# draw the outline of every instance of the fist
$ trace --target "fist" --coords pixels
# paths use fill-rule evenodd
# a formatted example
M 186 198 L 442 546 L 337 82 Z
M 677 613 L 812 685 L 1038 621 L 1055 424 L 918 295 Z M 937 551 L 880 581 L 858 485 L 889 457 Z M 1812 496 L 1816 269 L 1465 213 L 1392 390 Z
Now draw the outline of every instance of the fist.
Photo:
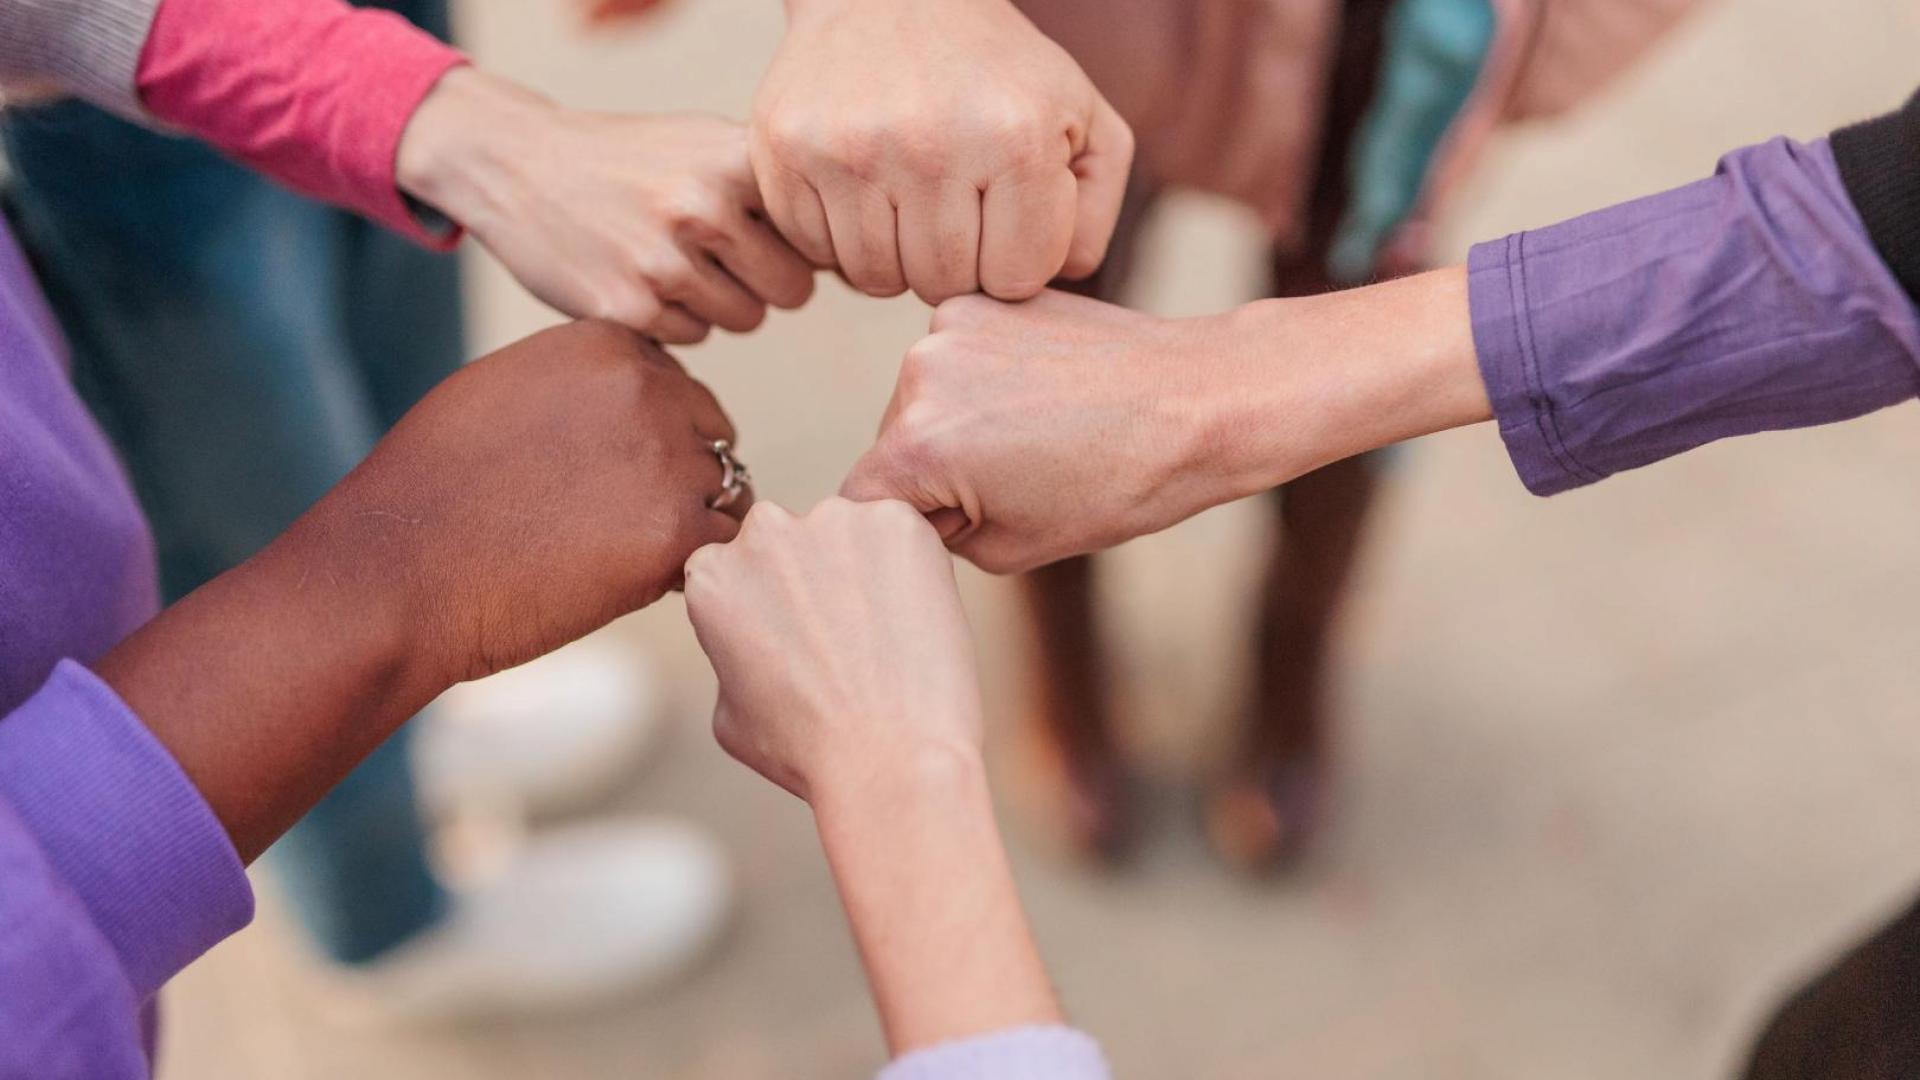
M 760 325 L 769 307 L 796 308 L 810 297 L 814 268 L 781 238 L 762 215 L 743 126 L 715 117 L 692 115 L 629 116 L 572 111 L 469 67 L 445 76 L 409 121 L 395 160 L 401 186 L 468 228 L 534 295 L 567 315 L 614 320 L 672 345 L 701 341 L 714 326 L 742 333 Z
M 1209 383 L 1201 374 L 1218 364 L 1197 324 L 1165 320 L 1050 290 L 1024 304 L 1007 304 L 976 296 L 950 301 L 936 310 L 929 335 L 908 351 L 875 445 L 856 463 L 841 491 L 849 499 L 901 499 L 931 517 L 954 550 L 992 573 L 1020 571 L 1162 529 L 1227 497 L 1222 487 L 1236 481 L 1206 454 L 1209 431 L 1195 419 L 1209 415 Z
M 981 748 L 981 715 L 971 643 L 958 598 L 950 560 L 925 518 L 899 501 L 859 504 L 831 498 L 801 518 L 767 502 L 754 507 L 733 543 L 702 548 L 686 563 L 686 600 L 694 629 L 720 680 L 714 732 L 727 753 L 803 799 L 861 782 L 861 773 L 896 766 L 923 752 L 958 753 L 977 758 Z
M 534 658 L 655 600 L 678 585 L 686 557 L 701 546 L 733 537 L 738 520 L 707 505 L 721 489 L 722 470 L 710 444 L 735 432 L 712 395 L 668 355 L 632 331 L 606 323 L 580 322 L 544 331 L 466 366 L 426 396 L 298 526 L 300 542 L 378 570 L 383 593 L 407 613 L 405 631 L 442 685 L 483 676 Z
M 1061 273 L 1076 277 L 1091 273 L 1102 260 L 1120 209 L 1133 152 L 1132 132 L 1069 55 L 1004 0 L 843 0 L 794 5 L 788 32 L 756 95 L 749 148 L 768 214 L 793 245 L 820 267 L 836 267 L 853 286 L 870 295 L 891 296 L 910 288 L 929 303 L 980 290 L 1009 300 L 1030 297 Z

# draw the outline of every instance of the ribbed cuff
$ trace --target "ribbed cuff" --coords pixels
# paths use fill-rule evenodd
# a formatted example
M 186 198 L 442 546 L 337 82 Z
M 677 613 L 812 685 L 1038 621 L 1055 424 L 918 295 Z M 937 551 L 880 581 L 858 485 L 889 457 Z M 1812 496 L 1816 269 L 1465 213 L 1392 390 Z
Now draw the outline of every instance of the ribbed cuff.
M 1478 361 L 1503 441 L 1520 479 L 1534 495 L 1551 495 L 1603 479 L 1605 475 L 1582 466 L 1573 457 L 1557 427 L 1551 400 L 1542 387 L 1529 312 L 1524 251 L 1525 232 L 1473 246 L 1468 259 L 1470 320 Z
M 252 920 L 254 899 L 240 860 L 226 832 L 178 764 L 112 690 L 81 665 L 63 660 L 37 694 L 0 721 L 0 788 L 118 954 L 140 1000 L 145 1000 L 178 971 Z
M 135 89 L 137 66 L 160 0 L 12 0 L 0 4 L 0 74 L 11 80 L 44 83 L 131 119 L 140 120 L 145 116 Z
M 904 1054 L 880 1071 L 876 1080 L 1107 1080 L 1111 1073 L 1096 1040 L 1077 1030 L 1057 1024 L 1010 1029 L 936 1045 Z
M 1875 247 L 1910 298 L 1920 304 L 1920 93 L 1916 93 L 1901 110 L 1835 131 L 1829 141 L 1843 183 Z

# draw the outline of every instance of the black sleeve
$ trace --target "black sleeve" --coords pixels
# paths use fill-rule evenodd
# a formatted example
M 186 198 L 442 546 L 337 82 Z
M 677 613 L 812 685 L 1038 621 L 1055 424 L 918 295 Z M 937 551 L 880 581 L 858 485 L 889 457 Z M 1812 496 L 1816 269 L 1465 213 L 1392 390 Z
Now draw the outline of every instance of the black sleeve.
M 1899 111 L 1834 131 L 1830 143 L 1844 184 L 1878 252 L 1909 295 L 1920 305 L 1920 93 L 1916 93 Z

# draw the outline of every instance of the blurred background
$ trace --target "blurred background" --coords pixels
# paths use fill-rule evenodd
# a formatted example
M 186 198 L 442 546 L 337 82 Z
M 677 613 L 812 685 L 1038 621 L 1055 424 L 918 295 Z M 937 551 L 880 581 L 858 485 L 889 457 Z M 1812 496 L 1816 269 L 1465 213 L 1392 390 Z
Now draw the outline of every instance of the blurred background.
M 999 785 L 1023 891 L 1069 1009 L 1129 1077 L 1716 1077 L 1730 1074 L 1777 995 L 1920 888 L 1920 726 L 1913 723 L 1920 682 L 1920 501 L 1911 497 L 1920 428 L 1905 408 L 1845 426 L 1725 444 L 1546 503 L 1525 494 L 1488 427 L 1424 440 L 1394 467 L 1345 627 L 1333 816 L 1320 848 L 1301 873 L 1263 884 L 1221 870 L 1198 837 L 1192 786 L 1216 764 L 1245 675 L 1251 591 L 1271 515 L 1247 506 L 1228 507 L 1120 551 L 1102 580 L 1119 649 L 1117 707 L 1150 780 L 1149 843 L 1129 870 L 1096 873 L 1059 857 L 1023 812 L 1018 741 L 996 740 Z M 674 598 L 615 629 L 662 674 L 675 727 L 665 749 L 623 787 L 619 807 L 699 820 L 730 847 L 741 893 L 730 932 L 696 972 L 654 992 L 560 1019 L 396 1031 L 341 1028 L 319 1019 L 302 942 L 264 879 L 261 919 L 177 980 L 166 996 L 163 1077 L 849 1078 L 879 1065 L 883 1046 L 804 806 L 724 758 L 706 732 L 712 679 Z M 1808 137 L 1896 104 L 1912 89 L 1920 10 L 1902 0 L 1718 0 L 1572 119 L 1503 135 L 1445 219 L 1443 251 L 1706 175 L 1719 151 L 1779 133 Z M 927 311 L 913 299 L 871 302 L 825 279 L 815 303 L 744 338 L 719 337 L 681 355 L 730 407 L 763 495 L 798 509 L 831 492 L 874 428 L 902 351 L 924 330 Z M 587 33 L 567 3 L 456 3 L 462 43 L 483 62 L 575 105 L 646 111 L 699 109 L 740 117 L 781 29 L 773 0 L 680 0 L 660 16 L 614 33 Z M 1180 199 L 1154 224 L 1137 300 L 1163 313 L 1209 312 L 1251 297 L 1262 252 L 1252 223 L 1208 199 Z M 1023 630 L 1006 583 L 962 572 L 997 728 L 1016 726 Z M 556 320 L 469 244 L 472 347 L 483 352 Z

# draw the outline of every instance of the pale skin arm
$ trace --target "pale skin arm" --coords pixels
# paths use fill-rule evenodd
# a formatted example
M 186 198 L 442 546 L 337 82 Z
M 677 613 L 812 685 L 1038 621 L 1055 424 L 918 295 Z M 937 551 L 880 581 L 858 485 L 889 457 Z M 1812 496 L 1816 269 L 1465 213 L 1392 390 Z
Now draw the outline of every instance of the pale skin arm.
M 1465 271 L 1457 267 L 1370 287 L 1298 299 L 1261 301 L 1218 316 L 1167 320 L 1052 291 L 1021 305 L 968 296 L 938 308 L 929 335 L 908 352 L 876 445 L 853 467 L 842 493 L 854 499 L 899 498 L 928 514 L 954 550 L 993 572 L 1015 572 L 1165 528 L 1210 507 L 1264 491 L 1328 463 L 1377 447 L 1492 417 L 1472 340 Z
M 912 762 L 889 762 L 887 769 L 825 786 L 814 802 L 818 831 L 870 983 L 890 1051 L 895 1055 L 962 1037 L 1021 1026 L 1062 1022 L 1061 1009 L 1038 953 L 1011 874 L 978 755 L 930 753 Z
M 899 502 L 857 504 L 833 498 L 799 519 L 770 503 L 753 510 L 735 543 L 701 549 L 687 565 L 687 602 L 694 627 L 720 678 L 715 735 L 730 754 L 810 803 L 894 1054 L 1005 1028 L 1060 1022 L 1061 1011 L 1035 948 L 998 833 L 982 763 L 981 713 L 971 647 L 948 558 L 927 521 Z

